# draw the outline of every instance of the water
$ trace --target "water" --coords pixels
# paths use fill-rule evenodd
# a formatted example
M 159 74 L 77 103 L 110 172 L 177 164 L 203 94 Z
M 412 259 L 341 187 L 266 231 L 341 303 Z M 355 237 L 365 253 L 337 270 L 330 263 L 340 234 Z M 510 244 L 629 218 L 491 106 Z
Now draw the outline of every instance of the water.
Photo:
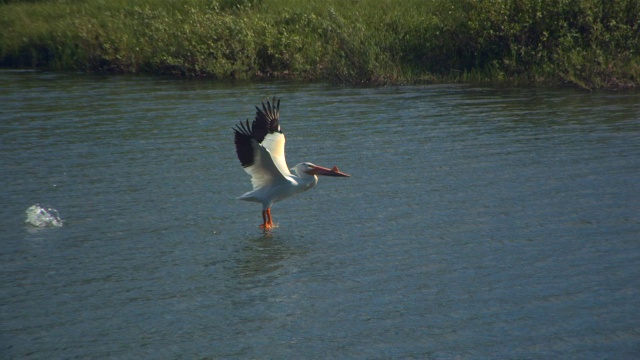
M 2 358 L 428 358 L 432 359 L 527 358 L 639 358 L 640 349 L 640 93 L 614 93 L 532 88 L 504 89 L 454 85 L 416 87 L 346 88 L 320 84 L 232 84 L 137 77 L 100 77 L 0 71 L 0 230 L 0 353 Z M 317 188 L 272 207 L 278 228 L 266 235 L 259 230 L 261 206 L 234 199 L 251 188 L 248 178 L 236 160 L 231 129 L 237 121 L 253 116 L 253 105 L 271 95 L 280 95 L 289 166 L 307 160 L 327 167 L 337 165 L 352 178 L 321 178 Z M 38 229 L 25 223 L 25 210 L 35 204 L 46 204 L 58 211 L 65 225 Z

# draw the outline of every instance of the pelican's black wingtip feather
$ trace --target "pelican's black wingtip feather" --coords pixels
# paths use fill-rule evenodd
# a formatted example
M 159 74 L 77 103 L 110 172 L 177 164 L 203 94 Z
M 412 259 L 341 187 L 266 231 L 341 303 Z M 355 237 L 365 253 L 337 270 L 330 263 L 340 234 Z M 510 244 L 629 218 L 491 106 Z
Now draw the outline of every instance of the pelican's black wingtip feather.
M 270 120 L 269 127 L 270 132 L 281 132 L 279 118 L 279 112 L 280 100 L 273 96 L 271 102 L 267 101 L 268 116 Z
M 268 100 L 261 102 L 261 106 L 255 106 L 256 110 L 256 117 L 252 124 L 251 130 L 252 134 L 260 144 L 269 133 L 280 132 L 281 134 L 279 119 L 279 101 L 274 97 L 272 101 Z
M 234 130 L 234 141 L 238 158 L 242 166 L 246 168 L 254 164 L 254 154 L 252 142 L 252 135 L 249 129 L 249 122 L 247 119 L 246 124 L 241 121 L 236 126 L 233 130 Z
M 247 136 L 251 137 L 251 134 L 250 127 L 248 119 L 246 121 L 246 125 L 241 120 L 238 124 L 237 123 L 233 129 L 235 134 L 238 134 L 243 136 Z
M 252 139 L 256 140 L 259 145 L 267 135 L 275 132 L 282 133 L 280 128 L 279 115 L 280 100 L 273 96 L 271 101 L 261 102 L 262 108 L 256 105 L 256 115 L 254 120 L 250 123 L 248 119 L 245 122 L 241 121 L 235 126 L 234 131 L 236 150 L 239 158 L 243 166 L 246 167 L 253 165 L 253 150 Z

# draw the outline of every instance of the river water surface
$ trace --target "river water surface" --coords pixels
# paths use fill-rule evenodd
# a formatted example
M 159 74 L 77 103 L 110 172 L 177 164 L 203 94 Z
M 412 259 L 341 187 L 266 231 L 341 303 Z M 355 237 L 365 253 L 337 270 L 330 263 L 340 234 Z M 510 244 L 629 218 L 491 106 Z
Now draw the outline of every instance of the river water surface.
M 76 358 L 293 358 L 300 359 L 351 358 L 482 359 L 565 358 L 637 359 L 640 355 L 640 93 L 583 92 L 567 89 L 482 87 L 462 85 L 368 88 L 337 87 L 323 84 L 226 84 L 145 77 L 102 77 L 4 71 L 0 75 L 0 357 L 41 359 Z M 237 121 L 255 116 L 254 104 L 274 95 L 282 98 L 281 117 L 290 167 L 303 160 L 330 167 L 336 164 L 352 178 L 321 178 L 317 188 L 272 207 L 277 228 L 266 235 L 259 229 L 261 205 L 234 199 L 252 187 L 235 154 L 232 128 Z M 40 228 L 25 223 L 27 209 L 36 204 L 58 210 L 63 226 Z

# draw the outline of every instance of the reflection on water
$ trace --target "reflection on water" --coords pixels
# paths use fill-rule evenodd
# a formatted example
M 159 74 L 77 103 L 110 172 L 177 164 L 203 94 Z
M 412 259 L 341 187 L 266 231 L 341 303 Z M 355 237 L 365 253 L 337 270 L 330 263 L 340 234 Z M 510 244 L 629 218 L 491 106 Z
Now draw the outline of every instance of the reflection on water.
M 291 247 L 278 236 L 270 233 L 266 233 L 253 239 L 248 239 L 247 243 L 242 250 L 242 255 L 238 260 L 238 271 L 240 277 L 253 278 L 268 275 L 280 269 L 284 266 L 286 260 L 293 256 L 303 256 L 302 252 Z
M 453 85 L 377 88 L 340 88 L 322 84 L 232 84 L 144 77 L 102 77 L 42 73 L 0 72 L 0 167 L 2 174 L 0 225 L 3 235 L 0 257 L 0 353 L 7 358 L 457 358 L 636 358 L 639 348 L 640 266 L 640 92 L 610 93 L 535 88 L 506 89 Z M 265 236 L 259 228 L 261 206 L 235 200 L 252 186 L 236 158 L 231 127 L 239 120 L 253 116 L 255 104 L 273 94 L 282 98 L 281 112 L 289 165 L 305 161 L 338 166 L 353 177 L 346 183 L 323 178 L 313 190 L 273 206 L 280 226 Z M 24 224 L 25 209 L 36 203 L 52 204 L 64 217 L 64 227 L 38 229 Z

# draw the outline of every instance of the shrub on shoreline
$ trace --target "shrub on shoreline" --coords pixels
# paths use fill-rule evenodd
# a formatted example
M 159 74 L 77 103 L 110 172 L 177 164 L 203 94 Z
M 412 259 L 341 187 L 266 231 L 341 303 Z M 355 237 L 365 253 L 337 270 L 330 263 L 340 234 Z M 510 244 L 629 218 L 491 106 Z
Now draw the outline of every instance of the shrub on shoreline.
M 139 0 L 135 1 L 63 0 L 0 0 L 0 25 L 4 30 L 0 36 L 0 66 L 115 73 L 148 73 L 221 79 L 263 79 L 267 78 L 329 81 L 352 84 L 388 84 L 445 81 L 516 82 L 569 84 L 585 88 L 625 88 L 637 86 L 640 81 L 640 0 L 520 0 L 500 1 L 466 0 L 350 0 Z

